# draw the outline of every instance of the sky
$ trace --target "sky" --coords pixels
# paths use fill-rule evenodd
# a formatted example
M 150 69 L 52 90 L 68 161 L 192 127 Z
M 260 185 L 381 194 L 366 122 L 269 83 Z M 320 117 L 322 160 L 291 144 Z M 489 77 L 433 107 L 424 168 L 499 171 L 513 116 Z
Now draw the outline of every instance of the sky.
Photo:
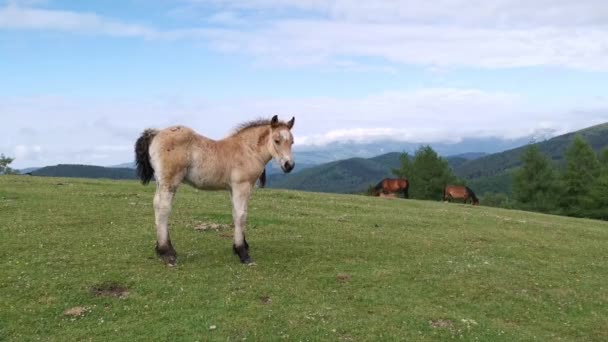
M 221 139 L 241 122 L 277 114 L 282 119 L 297 118 L 293 132 L 297 149 L 348 141 L 367 142 L 386 139 L 419 143 L 456 142 L 468 137 L 520 138 L 540 132 L 556 135 L 608 121 L 608 0 L 439 0 L 435 1 L 391 0 L 364 1 L 352 0 L 124 0 L 120 1 L 42 0 L 0 0 L 0 153 L 16 158 L 11 166 L 19 168 L 67 163 L 110 165 L 132 161 L 134 141 L 146 127 L 160 128 L 175 124 L 186 125 L 211 138 Z

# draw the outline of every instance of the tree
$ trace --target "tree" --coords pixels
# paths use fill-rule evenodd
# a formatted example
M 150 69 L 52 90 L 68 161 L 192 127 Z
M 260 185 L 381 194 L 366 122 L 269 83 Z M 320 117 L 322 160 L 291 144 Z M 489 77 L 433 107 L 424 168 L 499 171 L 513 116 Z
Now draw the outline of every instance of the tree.
M 15 174 L 18 172 L 8 166 L 13 160 L 14 162 L 14 158 L 7 157 L 3 154 L 0 154 L 0 175 L 5 174 Z
M 527 146 L 521 157 L 522 166 L 513 173 L 513 194 L 516 201 L 518 201 L 523 208 L 527 209 L 543 211 L 549 211 L 554 208 L 556 192 L 556 178 L 550 160 L 545 155 L 541 153 L 537 145 L 536 144 Z
M 414 174 L 412 162 L 412 157 L 406 152 L 405 152 L 400 155 L 400 168 L 398 169 L 393 169 L 392 172 L 395 176 L 408 179 L 411 181 L 411 178 Z
M 606 147 L 599 153 L 598 160 L 602 169 L 608 169 L 608 147 Z
M 579 135 L 577 134 L 566 152 L 566 167 L 562 174 L 562 178 L 564 194 L 560 203 L 566 214 L 575 215 L 580 216 L 586 207 L 588 207 L 591 200 L 589 196 L 593 186 L 600 174 L 600 164 L 591 146 Z
M 392 170 L 396 176 L 409 179 L 410 185 L 410 198 L 425 199 L 440 200 L 442 197 L 444 185 L 457 183 L 457 179 L 450 168 L 447 161 L 437 155 L 437 154 L 429 145 L 421 146 L 415 153 L 413 159 L 405 152 L 401 157 L 401 168 Z
M 592 186 L 589 194 L 588 209 L 586 210 L 586 214 L 591 217 L 599 219 L 608 220 L 608 148 L 604 148 L 599 154 L 600 171 L 598 176 Z

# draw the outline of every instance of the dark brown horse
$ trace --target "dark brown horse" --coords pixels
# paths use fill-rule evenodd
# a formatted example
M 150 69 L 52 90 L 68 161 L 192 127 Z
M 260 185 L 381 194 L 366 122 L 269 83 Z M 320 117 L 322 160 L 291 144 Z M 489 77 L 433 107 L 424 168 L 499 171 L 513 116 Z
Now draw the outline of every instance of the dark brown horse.
M 383 194 L 402 193 L 404 198 L 409 198 L 409 180 L 402 178 L 395 179 L 391 178 L 386 178 L 382 180 L 373 188 L 372 193 L 373 196 L 380 196 L 381 192 Z
M 472 205 L 479 205 L 479 201 L 472 189 L 466 186 L 456 185 L 448 185 L 444 188 L 443 197 L 444 201 L 448 201 L 449 202 L 454 199 L 461 199 L 465 204 L 470 200 Z

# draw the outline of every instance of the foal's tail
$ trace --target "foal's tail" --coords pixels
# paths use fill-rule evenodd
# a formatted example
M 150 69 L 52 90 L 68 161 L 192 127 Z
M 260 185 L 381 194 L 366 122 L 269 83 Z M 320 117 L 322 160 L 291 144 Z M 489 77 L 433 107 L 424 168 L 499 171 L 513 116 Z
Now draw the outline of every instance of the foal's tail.
M 142 184 L 148 184 L 152 178 L 154 174 L 154 170 L 150 162 L 149 147 L 151 142 L 158 132 L 157 130 L 151 129 L 146 129 L 142 134 L 137 140 L 135 144 L 135 158 L 137 175 L 141 180 Z

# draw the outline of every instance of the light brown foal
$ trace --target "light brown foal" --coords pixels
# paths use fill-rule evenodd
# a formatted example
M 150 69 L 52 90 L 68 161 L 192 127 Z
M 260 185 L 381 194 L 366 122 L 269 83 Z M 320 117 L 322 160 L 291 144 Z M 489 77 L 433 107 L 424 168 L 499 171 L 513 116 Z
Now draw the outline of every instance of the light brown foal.
M 169 265 L 175 265 L 177 255 L 169 236 L 168 221 L 174 196 L 180 184 L 185 182 L 199 189 L 208 190 L 228 189 L 233 206 L 234 234 L 233 249 L 243 263 L 247 264 L 252 262 L 248 252 L 249 247 L 244 234 L 249 200 L 254 184 L 263 172 L 266 164 L 273 158 L 279 162 L 283 171 L 288 174 L 295 166 L 292 154 L 293 137 L 291 133 L 295 118 L 287 122 L 279 121 L 276 115 L 270 120 L 257 120 L 240 125 L 233 134 L 221 140 L 213 140 L 200 135 L 191 129 L 183 126 L 174 126 L 161 130 L 149 129 L 143 132 L 135 145 L 137 172 L 143 184 L 147 184 L 154 176 L 156 180 L 156 192 L 154 198 L 154 207 L 157 236 L 156 253 Z

